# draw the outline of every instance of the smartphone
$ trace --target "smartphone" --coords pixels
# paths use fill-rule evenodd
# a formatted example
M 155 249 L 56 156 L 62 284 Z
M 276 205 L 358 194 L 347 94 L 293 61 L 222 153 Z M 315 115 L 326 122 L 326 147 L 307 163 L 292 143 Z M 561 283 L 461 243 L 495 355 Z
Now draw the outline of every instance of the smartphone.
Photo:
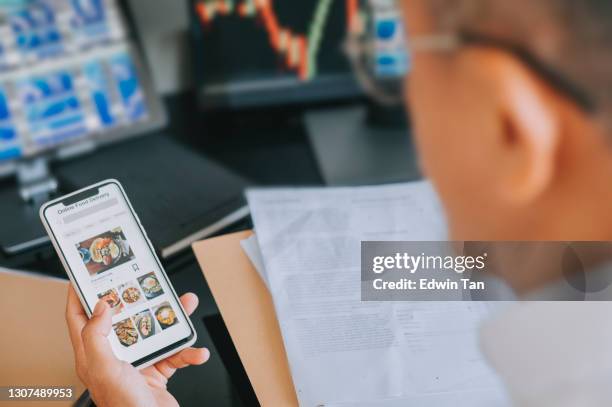
M 88 316 L 91 317 L 94 306 L 101 298 L 109 304 L 113 312 L 113 328 L 108 337 L 113 351 L 118 358 L 141 369 L 194 344 L 196 333 L 190 320 L 182 306 L 150 242 L 121 185 L 117 180 L 110 179 L 51 201 L 41 207 L 40 216 L 47 232 Z

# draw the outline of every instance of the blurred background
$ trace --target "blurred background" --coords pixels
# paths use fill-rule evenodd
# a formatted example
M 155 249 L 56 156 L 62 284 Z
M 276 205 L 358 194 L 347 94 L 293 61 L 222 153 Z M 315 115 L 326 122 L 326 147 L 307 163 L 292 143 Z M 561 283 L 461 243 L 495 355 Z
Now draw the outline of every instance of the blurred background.
M 192 252 L 190 243 L 210 236 L 251 227 L 243 192 L 250 186 L 367 185 L 420 179 L 410 135 L 410 121 L 401 100 L 402 80 L 411 69 L 400 18 L 393 0 L 317 0 L 296 2 L 288 0 L 0 0 L 0 266 L 62 278 L 66 276 L 38 219 L 38 209 L 44 201 L 110 177 L 122 181 L 178 292 L 194 291 L 202 301 L 193 319 L 199 335 L 199 345 L 211 347 L 212 359 L 206 365 L 179 372 L 169 387 L 182 405 L 244 405 L 253 395 Z

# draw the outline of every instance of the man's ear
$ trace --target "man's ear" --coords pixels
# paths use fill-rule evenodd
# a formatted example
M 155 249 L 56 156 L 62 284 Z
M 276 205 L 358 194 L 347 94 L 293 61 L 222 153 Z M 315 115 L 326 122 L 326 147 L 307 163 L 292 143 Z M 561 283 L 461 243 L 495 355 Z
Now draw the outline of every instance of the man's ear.
M 498 104 L 499 138 L 497 142 L 500 160 L 498 164 L 499 197 L 509 204 L 527 204 L 538 198 L 553 182 L 556 169 L 558 148 L 562 135 L 562 114 L 557 95 L 533 72 L 511 56 L 494 53 L 493 60 L 488 64 Z

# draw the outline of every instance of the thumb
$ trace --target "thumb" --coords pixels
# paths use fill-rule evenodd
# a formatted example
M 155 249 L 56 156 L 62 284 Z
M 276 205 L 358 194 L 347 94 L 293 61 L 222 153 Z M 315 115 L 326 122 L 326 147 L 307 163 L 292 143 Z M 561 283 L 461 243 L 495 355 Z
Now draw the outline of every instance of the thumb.
M 87 323 L 82 331 L 83 348 L 89 365 L 98 368 L 110 367 L 118 361 L 114 355 L 107 337 L 111 329 L 111 324 L 112 312 L 109 306 L 104 300 L 100 300 L 95 306 L 92 317 Z

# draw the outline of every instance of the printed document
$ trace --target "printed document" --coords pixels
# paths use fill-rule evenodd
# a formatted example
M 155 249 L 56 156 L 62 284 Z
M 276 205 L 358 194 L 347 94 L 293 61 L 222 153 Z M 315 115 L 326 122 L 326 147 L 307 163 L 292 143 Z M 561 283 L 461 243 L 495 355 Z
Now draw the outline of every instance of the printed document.
M 249 190 L 247 196 L 257 237 L 242 242 L 243 247 L 270 290 L 276 309 L 299 402 L 303 406 L 338 405 L 398 405 L 407 400 L 425 400 L 433 406 L 458 395 L 469 395 L 471 400 L 483 400 L 470 405 L 506 406 L 506 396 L 495 374 L 486 363 L 478 346 L 478 324 L 491 312 L 487 303 L 402 302 L 361 302 L 360 245 L 363 240 L 446 240 L 446 225 L 436 195 L 428 182 L 368 187 Z

